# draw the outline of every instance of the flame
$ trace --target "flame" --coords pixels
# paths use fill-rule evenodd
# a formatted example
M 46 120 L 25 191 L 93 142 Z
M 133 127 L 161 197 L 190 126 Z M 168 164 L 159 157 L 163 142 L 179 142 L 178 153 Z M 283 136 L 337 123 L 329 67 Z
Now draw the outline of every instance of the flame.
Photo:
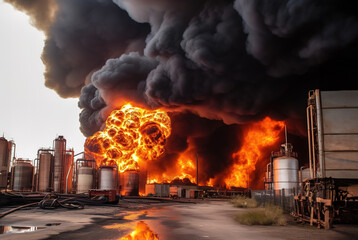
M 160 156 L 164 151 L 164 147 L 166 140 L 171 135 L 171 125 L 169 116 L 164 111 L 158 110 L 152 111 L 130 106 L 130 104 L 126 104 L 121 109 L 113 111 L 107 119 L 105 129 L 94 134 L 93 136 L 86 139 L 85 146 L 86 153 L 93 157 L 96 161 L 98 165 L 117 165 L 120 172 L 131 170 L 139 170 L 139 161 L 145 161 L 152 160 Z
M 240 150 L 232 155 L 234 160 L 234 164 L 231 169 L 231 173 L 225 180 L 226 186 L 248 187 L 250 174 L 256 169 L 256 164 L 263 156 L 263 149 L 270 146 L 274 144 L 279 140 L 279 136 L 282 131 L 284 127 L 284 121 L 275 121 L 268 117 L 259 122 L 253 124 L 246 132 L 243 140 L 243 144 Z
M 212 178 L 210 178 L 206 183 L 205 185 L 208 186 L 213 187 L 214 185 L 213 181 L 215 180 Z
M 134 231 L 128 235 L 122 238 L 119 239 L 121 240 L 159 240 L 158 235 L 151 231 L 147 224 L 142 221 L 138 222 Z
M 170 183 L 176 180 L 178 180 L 184 183 L 185 182 L 196 183 L 196 153 L 193 149 L 189 149 L 180 155 L 174 164 L 164 172 L 152 172 L 149 176 L 147 183 L 151 184 L 154 183 Z

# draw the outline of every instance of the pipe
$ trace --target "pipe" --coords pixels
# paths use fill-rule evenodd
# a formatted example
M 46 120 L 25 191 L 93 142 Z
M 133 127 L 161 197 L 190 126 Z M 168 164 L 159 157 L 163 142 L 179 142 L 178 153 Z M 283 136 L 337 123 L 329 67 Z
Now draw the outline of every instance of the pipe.
M 68 191 L 68 179 L 70 172 L 72 168 L 72 163 L 68 171 L 66 179 L 66 185 L 65 192 L 67 195 Z
M 314 127 L 313 123 L 314 125 L 313 118 L 313 106 L 310 106 L 310 118 L 312 119 L 310 119 L 312 135 L 312 161 L 313 167 L 312 165 L 313 169 L 313 178 L 317 177 L 316 176 L 316 155 L 314 133 Z
M 270 190 L 274 189 L 273 188 L 273 180 L 274 182 L 273 178 L 274 180 L 273 165 L 274 153 L 272 150 L 270 160 L 271 169 L 271 173 L 270 171 L 271 177 L 270 175 L 271 179 L 271 188 Z
M 272 184 L 271 173 L 271 162 L 267 164 L 267 169 L 266 173 L 267 171 L 267 176 L 266 183 L 271 185 L 269 188 L 268 186 L 268 190 L 271 190 L 272 188 Z
M 267 176 L 269 177 L 271 176 L 271 162 L 267 164 Z M 272 180 L 269 178 L 270 182 Z
M 33 206 L 38 205 L 38 202 L 34 202 L 36 203 L 31 203 L 20 206 L 7 211 L 0 214 L 0 218 L 1 218 L 11 213 L 23 208 Z
M 14 146 L 13 151 L 13 160 L 16 159 L 16 146 L 15 142 L 12 141 L 12 145 Z
M 62 157 L 61 170 L 61 175 L 60 188 L 60 193 L 61 191 L 61 187 L 63 186 L 63 182 L 65 175 L 64 177 L 65 172 L 62 170 L 64 170 L 63 165 L 63 161 L 66 160 L 67 152 L 67 141 L 63 136 L 64 142 L 64 147 L 62 151 L 61 149 L 62 153 Z M 66 181 L 65 188 L 66 186 L 65 192 L 67 195 L 67 189 L 68 179 L 66 176 Z M 72 167 L 72 162 L 73 162 L 71 158 L 71 165 L 69 169 L 69 171 L 67 175 L 69 175 L 69 173 Z M 73 158 L 73 153 L 72 156 Z
M 74 163 L 73 162 L 74 158 L 75 154 L 74 156 L 74 151 L 72 150 L 65 150 L 65 154 L 64 155 L 66 159 L 66 153 L 68 152 L 72 153 L 71 164 L 66 177 L 65 193 L 67 194 L 68 192 L 68 180 L 70 172 Z M 83 152 L 79 153 L 80 154 Z M 77 157 L 77 154 L 76 155 Z
M 309 109 L 311 108 L 311 105 L 306 108 L 307 118 L 307 125 L 308 141 L 309 157 L 309 162 L 310 174 L 310 178 L 313 178 L 312 160 L 312 156 L 311 135 L 311 126 L 310 117 L 310 113 Z
M 319 177 L 325 177 L 325 171 L 324 152 L 323 134 L 322 109 L 321 104 L 320 91 L 318 90 L 316 90 L 316 102 L 317 122 L 317 128 L 318 134 L 317 132 L 318 142 L 318 149 L 319 165 L 320 169 L 319 173 Z
M 35 177 L 36 175 L 36 179 L 34 176 L 33 182 L 33 189 L 36 193 L 38 191 L 39 177 L 39 158 L 35 158 L 37 159 L 34 159 L 34 175 Z
M 287 128 L 285 123 L 285 156 L 288 156 L 288 146 L 287 143 L 288 145 L 287 134 Z
M 247 177 L 247 189 L 249 189 L 249 175 L 248 170 L 249 169 L 245 168 Z

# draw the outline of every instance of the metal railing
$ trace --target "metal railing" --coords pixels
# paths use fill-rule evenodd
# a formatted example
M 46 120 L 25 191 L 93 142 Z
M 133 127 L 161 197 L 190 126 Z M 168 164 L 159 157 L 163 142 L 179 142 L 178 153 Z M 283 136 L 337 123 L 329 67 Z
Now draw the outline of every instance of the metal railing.
M 279 206 L 286 212 L 290 212 L 295 210 L 295 207 L 294 196 L 297 195 L 297 189 L 293 188 L 293 189 L 270 190 L 255 190 L 251 191 L 251 194 L 252 198 L 256 200 L 259 204 L 260 205 L 264 206 L 268 204 L 271 204 Z

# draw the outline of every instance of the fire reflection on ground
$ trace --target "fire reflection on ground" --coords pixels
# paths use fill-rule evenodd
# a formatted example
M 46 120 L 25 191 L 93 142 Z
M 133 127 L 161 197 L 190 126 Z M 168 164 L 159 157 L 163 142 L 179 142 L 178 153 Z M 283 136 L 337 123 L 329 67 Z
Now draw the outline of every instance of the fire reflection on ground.
M 150 228 L 148 224 L 153 225 L 153 222 L 149 221 L 153 218 L 148 216 L 150 211 L 152 216 L 152 213 L 157 211 L 154 209 L 150 209 L 152 210 L 132 211 L 122 212 L 115 216 L 120 217 L 124 220 L 122 223 L 114 223 L 110 225 L 103 226 L 104 229 L 113 230 L 118 230 L 122 236 L 126 234 L 127 235 L 123 237 L 117 239 L 119 240 L 158 240 L 159 238 L 157 233 L 153 232 Z M 146 218 L 146 222 L 142 220 Z
M 120 240 L 159 240 L 158 235 L 159 234 L 154 233 L 144 221 L 139 221 L 132 232 L 124 237 L 117 239 Z M 116 223 L 111 225 L 105 226 L 102 228 L 107 229 L 116 229 L 120 230 L 127 229 L 134 226 L 131 225 L 133 224 L 119 224 Z
M 131 233 L 124 237 L 120 238 L 120 240 L 159 240 L 158 235 L 152 231 L 151 230 L 147 224 L 142 221 L 139 221 L 136 226 L 135 230 Z

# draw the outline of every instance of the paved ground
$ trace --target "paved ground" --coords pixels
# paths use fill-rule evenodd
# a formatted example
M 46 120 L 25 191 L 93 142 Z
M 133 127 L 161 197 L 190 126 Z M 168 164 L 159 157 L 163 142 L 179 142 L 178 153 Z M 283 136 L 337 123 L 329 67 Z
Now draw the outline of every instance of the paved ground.
M 335 229 L 329 230 L 319 229 L 306 225 L 292 224 L 285 226 L 248 226 L 240 225 L 232 219 L 236 213 L 247 210 L 234 208 L 229 203 L 222 201 L 203 201 L 197 204 L 185 203 L 166 204 L 168 203 L 150 204 L 122 203 L 121 207 L 87 207 L 82 210 L 66 210 L 62 209 L 48 210 L 32 209 L 15 212 L 0 219 L 0 225 L 11 226 L 34 226 L 46 228 L 29 233 L 13 233 L 0 235 L 0 239 L 107 239 L 118 239 L 130 233 L 139 221 L 146 223 L 152 231 L 158 234 L 160 240 L 185 240 L 208 239 L 218 240 L 247 239 L 306 239 L 358 239 L 358 225 L 335 225 Z

